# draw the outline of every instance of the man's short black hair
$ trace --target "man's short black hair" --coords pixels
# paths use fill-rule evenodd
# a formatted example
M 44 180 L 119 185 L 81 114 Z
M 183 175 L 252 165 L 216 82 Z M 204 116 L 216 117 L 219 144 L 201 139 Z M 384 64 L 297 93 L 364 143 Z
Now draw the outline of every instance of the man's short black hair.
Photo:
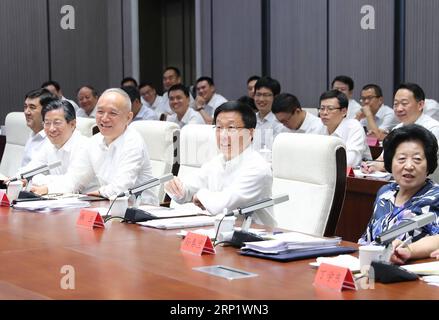
M 128 86 L 122 86 L 121 89 L 125 91 L 128 95 L 130 97 L 130 101 L 133 103 L 136 99 L 139 101 L 140 101 L 140 94 L 138 89 L 136 88 L 138 87 Z
M 71 103 L 69 101 L 65 100 L 55 99 L 53 99 L 50 101 L 43 107 L 41 112 L 42 116 L 42 120 L 44 121 L 46 113 L 50 111 L 55 110 L 62 109 L 64 112 L 64 117 L 67 123 L 71 122 L 71 121 L 76 119 L 76 113 L 75 109 Z
M 418 141 L 422 144 L 427 162 L 427 174 L 433 173 L 437 167 L 437 160 L 438 145 L 437 140 L 433 133 L 425 128 L 416 124 L 412 124 L 408 125 L 405 125 L 390 132 L 383 141 L 384 161 L 385 168 L 388 172 L 392 173 L 392 162 L 397 148 L 401 143 L 411 141 Z
M 425 99 L 425 94 L 423 90 L 418 84 L 412 83 L 403 83 L 399 85 L 396 91 L 401 90 L 399 89 L 404 89 L 408 90 L 412 92 L 417 102 L 426 100 Z
M 53 80 L 51 80 L 44 82 L 41 86 L 41 88 L 44 88 L 51 85 L 55 87 L 56 91 L 60 91 L 61 88 L 58 82 Z
M 223 112 L 237 112 L 241 114 L 242 119 L 244 123 L 244 127 L 248 129 L 252 129 L 256 128 L 257 121 L 255 112 L 251 108 L 249 105 L 239 101 L 229 101 L 224 103 L 215 109 L 213 120 L 213 124 L 216 124 L 216 120 L 219 114 Z
M 348 76 L 344 75 L 340 75 L 335 77 L 331 84 L 331 88 L 333 88 L 335 82 L 338 81 L 348 85 L 349 89 L 349 91 L 352 91 L 354 88 L 354 82 L 352 78 Z
M 48 90 L 44 88 L 40 88 L 38 89 L 32 90 L 25 95 L 25 99 L 32 99 L 39 98 L 39 101 L 42 106 L 46 105 L 50 100 L 56 99 L 56 97 Z
M 126 77 L 122 79 L 121 84 L 120 82 L 121 87 L 123 86 L 127 86 L 124 84 L 127 82 L 133 82 L 136 88 L 137 86 L 138 88 L 138 84 L 136 80 L 132 77 Z
M 176 91 L 178 90 L 182 91 L 187 98 L 191 97 L 190 96 L 189 89 L 185 86 L 182 84 L 176 84 L 172 86 L 171 86 L 168 91 L 168 97 L 172 91 Z
M 296 109 L 301 107 L 300 103 L 298 99 L 295 95 L 287 93 L 282 93 L 275 97 L 275 98 L 272 105 L 272 112 L 275 114 L 280 112 L 291 113 L 295 112 Z
M 209 85 L 210 86 L 214 86 L 214 82 L 212 78 L 207 76 L 203 76 L 201 77 L 196 80 L 196 84 L 197 84 L 202 81 L 206 81 Z
M 164 73 L 169 70 L 170 70 L 174 71 L 177 76 L 177 77 L 181 77 L 181 73 L 179 69 L 177 67 L 173 66 L 170 66 L 166 67 L 163 73 Z
M 280 83 L 276 80 L 270 77 L 261 77 L 255 84 L 255 91 L 261 88 L 266 88 L 270 90 L 274 96 L 278 95 L 280 93 L 281 89 Z
M 369 90 L 369 89 L 373 89 L 377 97 L 381 97 L 383 96 L 381 87 L 375 84 L 368 84 L 364 86 L 363 85 L 362 91 Z
M 330 90 L 323 93 L 322 94 L 319 99 L 319 104 L 320 104 L 322 100 L 337 98 L 338 101 L 341 108 L 348 108 L 349 102 L 349 101 L 346 95 L 342 92 L 338 90 L 334 89 L 332 90 Z
M 249 77 L 247 81 L 247 84 L 252 81 L 256 80 L 256 81 L 260 79 L 262 77 L 255 75 L 253 75 Z

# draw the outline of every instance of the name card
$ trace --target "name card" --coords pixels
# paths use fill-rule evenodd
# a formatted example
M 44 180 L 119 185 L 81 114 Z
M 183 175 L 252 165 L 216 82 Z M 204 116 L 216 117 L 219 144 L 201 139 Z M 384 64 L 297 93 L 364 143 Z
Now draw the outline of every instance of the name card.
M 211 241 L 208 236 L 195 233 L 189 231 L 186 236 L 181 245 L 180 250 L 186 252 L 198 255 L 202 255 L 203 253 L 212 254 L 216 254 L 215 250 Z
M 7 196 L 7 195 L 4 191 L 0 191 L 0 206 L 5 206 L 9 207 L 10 206 L 10 202 Z
M 77 221 L 77 226 L 84 227 L 90 229 L 92 229 L 96 227 L 101 228 L 105 228 L 104 222 L 101 216 L 98 211 L 91 210 L 87 209 L 81 209 L 80 214 Z
M 373 136 L 367 136 L 366 139 L 368 146 L 377 146 L 379 145 L 379 141 L 378 138 L 377 138 Z
M 357 290 L 351 270 L 349 268 L 341 267 L 325 263 L 321 263 L 319 267 L 313 283 L 315 287 L 320 287 L 332 289 L 339 291 L 341 291 L 344 289 Z
M 350 177 L 355 177 L 355 174 L 352 168 L 353 167 L 348 166 L 346 169 L 346 175 Z

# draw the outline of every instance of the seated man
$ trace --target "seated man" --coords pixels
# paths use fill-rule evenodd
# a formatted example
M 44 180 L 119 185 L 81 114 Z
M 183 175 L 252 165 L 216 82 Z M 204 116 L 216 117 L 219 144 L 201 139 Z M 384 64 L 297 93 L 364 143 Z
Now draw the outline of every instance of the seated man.
M 49 102 L 42 110 L 42 115 L 44 130 L 48 138 L 51 143 L 44 145 L 42 149 L 37 152 L 27 166 L 20 169 L 19 172 L 24 172 L 38 167 L 43 165 L 47 165 L 61 160 L 61 166 L 51 169 L 49 175 L 40 174 L 32 178 L 33 185 L 37 185 L 41 186 L 49 184 L 53 175 L 61 175 L 66 173 L 70 165 L 76 162 L 81 151 L 87 143 L 88 139 L 76 130 L 76 117 L 74 107 L 66 100 L 55 99 Z M 95 190 L 97 185 L 96 181 L 92 181 L 90 185 L 83 187 L 81 191 L 88 191 Z
M 54 97 L 46 88 L 33 90 L 26 94 L 25 98 L 24 107 L 24 113 L 26 121 L 27 126 L 32 130 L 30 136 L 25 145 L 21 166 L 26 166 L 31 160 L 34 154 L 38 152 L 43 146 L 47 142 L 46 135 L 43 129 L 41 114 L 42 107 L 44 100 L 52 99 Z
M 39 194 L 54 193 L 77 192 L 96 177 L 100 188 L 88 193 L 90 195 L 101 196 L 109 198 L 152 179 L 151 166 L 147 150 L 142 137 L 133 129 L 128 127 L 133 115 L 131 111 L 131 102 L 128 95 L 121 89 L 113 88 L 105 91 L 99 99 L 97 104 L 96 123 L 100 132 L 89 139 L 88 143 L 78 157 L 77 161 L 71 164 L 65 175 L 56 176 L 54 181 L 43 187 L 35 187 L 31 190 Z M 158 200 L 151 190 L 145 190 L 142 194 L 142 203 L 158 204 Z
M 299 101 L 296 96 L 288 93 L 280 93 L 274 100 L 272 110 L 278 121 L 284 125 L 288 129 L 292 132 L 299 133 L 309 133 L 320 134 L 323 128 L 323 124 L 319 118 L 303 110 L 302 109 Z
M 158 117 L 154 111 L 141 103 L 140 95 L 139 91 L 136 87 L 132 86 L 124 86 L 120 88 L 125 91 L 128 95 L 130 98 L 132 106 L 133 117 L 132 121 L 147 120 L 159 120 Z
M 368 133 L 374 136 L 381 141 L 385 138 L 385 137 L 398 123 L 393 110 L 389 107 L 383 104 L 384 101 L 381 88 L 375 84 L 368 84 L 362 88 L 360 101 L 362 105 L 361 110 L 356 114 L 355 118 L 360 121 L 363 127 L 367 128 Z
M 144 82 L 139 85 L 139 92 L 141 96 L 141 101 L 143 105 L 152 110 L 156 113 L 157 117 L 160 118 L 162 114 L 166 113 L 167 102 L 165 106 L 162 96 L 158 95 L 156 89 L 152 83 L 148 82 Z
M 196 82 L 196 87 L 197 95 L 195 99 L 195 108 L 200 114 L 203 118 L 206 124 L 212 124 L 212 117 L 216 108 L 228 100 L 216 92 L 215 86 L 212 78 L 208 77 L 199 77 Z
M 99 95 L 95 88 L 89 85 L 85 85 L 78 90 L 77 97 L 80 107 L 76 112 L 77 113 L 77 117 L 94 118 L 96 117 L 96 106 L 99 96 Z
M 349 101 L 348 105 L 348 109 L 346 117 L 348 119 L 353 119 L 357 113 L 361 110 L 361 105 L 353 98 L 354 82 L 352 78 L 348 76 L 343 75 L 339 75 L 334 78 L 331 84 L 332 89 L 339 90 L 345 94 Z
M 204 164 L 197 174 L 192 175 L 183 181 L 176 177 L 165 185 L 165 189 L 172 199 L 180 203 L 191 201 L 213 214 L 221 214 L 224 208 L 231 210 L 244 206 L 252 202 L 270 197 L 272 186 L 272 174 L 270 166 L 262 157 L 262 156 L 251 148 L 252 139 L 256 123 L 256 118 L 254 113 L 248 105 L 235 101 L 228 101 L 215 110 L 214 119 L 216 134 L 216 141 L 221 154 Z M 271 226 L 276 225 L 271 210 L 262 210 L 255 213 L 256 222 Z
M 75 101 L 68 99 L 67 99 L 64 97 L 59 83 L 55 81 L 51 80 L 44 82 L 41 86 L 41 88 L 44 88 L 48 90 L 56 97 L 62 100 L 66 100 L 71 103 L 71 104 L 77 111 L 79 108 Z
M 366 135 L 363 128 L 357 120 L 353 119 L 345 119 L 348 107 L 348 100 L 345 94 L 338 90 L 331 90 L 323 93 L 320 97 L 320 105 L 319 112 L 321 120 L 325 126 L 322 133 L 327 135 L 336 136 L 342 139 L 346 146 L 347 166 L 354 167 L 359 165 L 363 159 L 371 159 L 371 156 L 369 148 L 366 142 Z
M 188 89 L 184 85 L 180 84 L 177 84 L 169 88 L 168 93 L 169 99 L 169 103 L 174 114 L 168 116 L 167 120 L 178 124 L 181 128 L 190 123 L 201 124 L 206 124 L 200 114 L 189 106 L 190 102 L 190 94 Z
M 276 118 L 272 111 L 272 105 L 275 97 L 280 93 L 281 87 L 278 81 L 269 77 L 262 77 L 255 83 L 255 94 L 254 98 L 256 106 L 258 110 L 256 114 L 257 120 L 256 131 L 254 143 L 254 147 L 256 150 L 267 149 L 271 150 L 274 139 L 276 135 L 283 131 L 283 126 Z
M 397 238 L 403 241 L 411 236 L 414 242 L 426 236 L 439 234 L 439 187 L 426 177 L 438 167 L 438 143 L 432 133 L 423 127 L 415 124 L 411 124 L 393 130 L 383 141 L 384 157 L 384 164 L 387 171 L 392 173 L 395 181 L 381 187 L 377 194 L 374 206 L 374 211 L 364 233 L 358 242 L 362 245 L 369 244 L 375 241 L 380 234 L 400 224 L 405 220 L 430 212 L 436 215 L 435 221 L 422 227 L 401 235 Z
M 423 110 L 425 98 L 425 94 L 423 90 L 419 85 L 411 83 L 403 83 L 398 88 L 394 97 L 394 104 L 393 108 L 396 117 L 401 123 L 397 125 L 394 129 L 396 129 L 409 124 L 417 124 L 431 131 L 436 138 L 439 139 L 439 122 L 433 119 L 429 116 L 423 113 Z M 361 168 L 363 172 L 370 173 L 377 171 L 386 171 L 383 164 L 383 153 L 375 161 L 371 162 L 363 163 Z

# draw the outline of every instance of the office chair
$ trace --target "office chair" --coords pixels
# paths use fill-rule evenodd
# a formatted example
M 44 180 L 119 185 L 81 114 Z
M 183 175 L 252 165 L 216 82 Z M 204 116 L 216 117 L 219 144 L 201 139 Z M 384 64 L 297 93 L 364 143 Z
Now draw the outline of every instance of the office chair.
M 96 120 L 93 118 L 77 117 L 76 120 L 76 129 L 83 135 L 87 137 L 91 137 L 93 134 L 93 129 L 96 125 Z
M 21 166 L 21 161 L 23 157 L 25 145 L 32 130 L 26 125 L 25 117 L 23 112 L 11 112 L 6 117 L 5 121 L 6 143 L 3 156 L 0 165 L 0 172 L 7 176 L 13 176 Z
M 273 194 L 289 193 L 290 201 L 274 206 L 275 218 L 279 227 L 291 230 L 322 236 L 333 236 L 343 204 L 346 186 L 346 153 L 344 143 L 337 137 L 297 133 L 281 133 L 275 139 L 273 146 L 272 160 L 273 172 Z
M 202 165 L 217 155 L 219 151 L 216 146 L 216 142 L 215 131 L 212 125 L 198 124 L 187 124 L 181 130 L 180 135 L 179 156 L 178 154 L 179 164 L 178 176 L 184 180 L 184 178 L 198 171 Z M 171 200 L 171 207 L 175 207 L 176 203 Z
M 143 138 L 146 144 L 152 168 L 152 175 L 155 177 L 159 177 L 166 174 L 171 173 L 174 165 L 177 161 L 178 147 L 178 139 L 180 131 L 179 126 L 176 124 L 171 122 L 152 120 L 141 120 L 132 122 L 129 126 L 138 131 Z M 165 196 L 164 185 L 161 185 L 158 189 L 157 193 L 159 202 L 163 202 Z

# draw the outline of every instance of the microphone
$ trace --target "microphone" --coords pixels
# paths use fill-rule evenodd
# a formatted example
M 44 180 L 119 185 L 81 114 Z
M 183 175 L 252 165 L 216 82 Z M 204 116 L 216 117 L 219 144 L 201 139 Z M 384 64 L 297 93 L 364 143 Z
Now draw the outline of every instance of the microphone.
M 264 239 L 258 235 L 248 232 L 251 222 L 251 216 L 255 210 L 258 210 L 273 206 L 276 204 L 282 203 L 289 200 L 289 194 L 282 194 L 273 197 L 257 201 L 251 204 L 244 208 L 238 208 L 229 212 L 224 216 L 231 216 L 237 214 L 245 215 L 245 219 L 242 226 L 240 231 L 236 230 L 233 233 L 230 243 L 233 247 L 241 248 L 244 244 L 244 242 L 259 241 L 263 241 Z
M 133 195 L 133 194 L 137 196 L 140 193 L 145 190 L 159 185 L 172 179 L 174 175 L 170 173 L 165 175 L 158 178 L 154 178 L 143 184 L 135 187 L 125 192 L 120 193 L 117 197 L 121 197 L 126 196 Z M 135 207 L 127 208 L 124 217 L 124 221 L 130 223 L 135 223 L 150 220 L 153 218 L 149 213 L 137 208 L 137 201 Z
M 16 181 L 20 179 L 24 179 L 31 180 L 34 176 L 48 171 L 51 169 L 57 168 L 57 167 L 61 166 L 62 162 L 61 161 L 57 161 L 52 163 L 44 165 L 38 167 L 22 173 L 11 179 L 10 181 Z
M 407 220 L 407 221 L 402 222 L 398 225 L 382 233 L 376 238 L 376 243 L 386 245 L 391 243 L 395 239 L 399 236 L 405 233 L 415 230 L 435 221 L 436 217 L 436 214 L 432 212 L 422 214 Z
M 165 175 L 158 178 L 153 178 L 151 179 L 145 183 L 134 187 L 125 192 L 121 192 L 121 193 L 117 195 L 117 197 L 121 197 L 133 195 L 137 195 L 147 189 L 157 186 L 170 180 L 173 178 L 173 175 L 174 174 L 170 173 Z
M 230 211 L 225 215 L 228 216 L 232 216 L 237 215 L 239 214 L 248 216 L 250 214 L 257 210 L 258 210 L 273 206 L 276 204 L 278 204 L 289 200 L 289 195 L 287 194 L 280 194 L 282 195 L 278 195 L 271 198 L 267 198 L 262 200 L 259 200 L 243 208 L 238 208 Z

